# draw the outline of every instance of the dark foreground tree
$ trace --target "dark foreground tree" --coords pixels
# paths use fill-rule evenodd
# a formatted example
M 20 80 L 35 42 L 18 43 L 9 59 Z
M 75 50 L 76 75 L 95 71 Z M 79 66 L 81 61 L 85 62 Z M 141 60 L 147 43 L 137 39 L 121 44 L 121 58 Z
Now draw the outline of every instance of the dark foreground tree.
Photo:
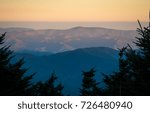
M 7 47 L 4 43 L 4 41 L 6 33 L 5 33 L 0 36 L 0 95 L 5 95 L 3 96 L 11 95 L 9 96 L 18 95 L 16 96 L 23 95 L 28 95 L 28 89 L 29 89 L 31 84 L 30 82 L 32 78 L 33 75 L 28 76 L 24 76 L 27 70 L 22 68 L 23 64 L 24 64 L 23 59 L 20 60 L 15 63 L 11 63 L 11 61 L 13 57 L 13 53 L 10 49 L 8 45 Z
M 136 37 L 136 41 L 134 42 L 136 45 L 138 49 L 134 50 L 129 45 L 126 47 L 120 50 L 119 55 L 119 71 L 114 73 L 110 75 L 105 75 L 104 80 L 105 85 L 106 83 L 106 88 L 105 93 L 108 95 L 150 95 L 150 21 L 148 27 L 142 27 L 139 21 L 138 21 L 140 28 L 137 29 L 137 31 L 139 35 L 139 37 Z
M 92 68 L 92 69 L 86 72 L 83 72 L 82 89 L 81 87 L 80 91 L 80 95 L 83 96 L 96 96 L 101 95 L 101 91 L 99 87 L 98 88 L 99 83 L 98 83 L 94 80 L 95 72 L 94 68 Z
M 39 82 L 35 85 L 34 85 L 32 89 L 31 87 L 32 91 L 32 95 L 39 96 L 62 96 L 63 94 L 62 93 L 63 87 L 61 83 L 57 84 L 56 83 L 57 77 L 55 73 L 53 72 L 51 75 L 51 76 L 48 81 L 44 82 L 45 83 Z

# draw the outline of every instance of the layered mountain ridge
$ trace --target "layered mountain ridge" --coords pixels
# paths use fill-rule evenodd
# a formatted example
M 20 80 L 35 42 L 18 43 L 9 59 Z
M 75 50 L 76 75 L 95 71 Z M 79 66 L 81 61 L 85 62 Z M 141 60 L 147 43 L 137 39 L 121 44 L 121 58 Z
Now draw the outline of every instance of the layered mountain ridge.
M 85 48 L 69 51 L 53 54 L 38 55 L 41 53 L 36 52 L 36 55 L 33 51 L 34 54 L 31 53 L 31 51 L 24 53 L 23 52 L 17 53 L 17 56 L 15 57 L 15 61 L 23 57 L 25 59 L 25 63 L 24 67 L 29 69 L 27 74 L 33 73 L 36 72 L 36 74 L 33 79 L 34 82 L 47 80 L 52 72 L 55 71 L 57 76 L 58 76 L 59 80 L 63 85 L 64 83 L 64 93 L 67 95 L 79 95 L 79 88 L 81 87 L 82 77 L 82 71 L 87 71 L 92 68 L 96 68 L 96 75 L 95 79 L 100 82 L 102 82 L 102 77 L 103 79 L 102 73 L 108 74 L 114 71 L 117 71 L 118 65 L 118 51 L 115 50 L 110 48 L 102 47 L 93 47 L 89 48 Z
M 116 30 L 103 28 L 95 27 L 74 27 L 74 28 L 62 30 L 53 29 L 37 30 L 25 28 L 0 28 L 0 33 L 8 32 L 6 37 L 8 43 L 12 45 L 13 50 L 17 51 L 26 49 L 27 50 L 37 51 L 48 52 L 56 53 L 65 51 L 74 50 L 79 48 L 96 47 L 109 47 L 115 49 L 120 48 L 127 45 L 125 44 L 129 43 L 130 45 L 136 35 L 136 32 L 131 30 Z

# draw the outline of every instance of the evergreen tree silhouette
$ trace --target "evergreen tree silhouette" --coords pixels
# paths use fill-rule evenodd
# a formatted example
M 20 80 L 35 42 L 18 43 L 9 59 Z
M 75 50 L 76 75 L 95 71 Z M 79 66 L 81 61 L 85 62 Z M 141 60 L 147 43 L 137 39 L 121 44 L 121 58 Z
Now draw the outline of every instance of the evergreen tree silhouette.
M 4 41 L 6 33 L 5 33 L 0 36 L 0 95 L 8 96 L 7 95 L 13 96 L 28 95 L 28 89 L 30 88 L 31 84 L 31 80 L 33 75 L 28 76 L 24 76 L 27 70 L 22 68 L 23 64 L 24 64 L 23 59 L 21 59 L 15 63 L 11 63 L 12 58 L 14 57 L 13 55 L 13 51 L 10 50 L 10 46 L 8 46 L 4 45 Z
M 150 20 L 149 22 L 149 26 L 143 28 L 140 22 L 138 21 L 140 29 L 139 27 L 137 30 L 139 37 L 136 37 L 136 41 L 134 42 L 136 45 L 138 49 L 137 50 L 133 50 L 132 47 L 131 48 L 129 44 L 128 46 L 121 49 L 119 53 L 119 71 L 114 73 L 110 75 L 105 75 L 104 80 L 105 85 L 106 83 L 106 88 L 105 93 L 108 95 L 150 95 Z
M 100 88 L 98 87 L 99 83 L 96 82 L 93 77 L 95 76 L 95 71 L 93 67 L 91 70 L 87 71 L 88 72 L 83 71 L 83 74 L 82 87 L 80 90 L 80 95 L 83 96 L 97 96 L 102 94 Z
M 125 47 L 121 49 L 120 48 L 119 57 L 119 72 L 114 72 L 114 73 L 110 75 L 105 75 L 104 73 L 104 78 L 103 80 L 106 85 L 106 88 L 104 93 L 106 94 L 104 95 L 115 95 L 119 96 L 124 95 L 124 96 L 129 95 L 133 95 L 132 92 L 133 79 L 131 75 L 129 73 L 130 69 L 130 65 L 127 63 L 129 63 L 128 60 L 123 59 L 125 58 L 124 54 L 125 54 L 127 48 Z
M 37 84 L 33 86 L 32 90 L 33 94 L 31 95 L 42 96 L 62 96 L 63 94 L 62 93 L 63 87 L 61 83 L 60 83 L 56 85 L 56 83 L 55 83 L 57 79 L 57 77 L 54 71 L 51 75 L 51 77 L 46 82 L 42 83 L 43 82 L 38 82 Z

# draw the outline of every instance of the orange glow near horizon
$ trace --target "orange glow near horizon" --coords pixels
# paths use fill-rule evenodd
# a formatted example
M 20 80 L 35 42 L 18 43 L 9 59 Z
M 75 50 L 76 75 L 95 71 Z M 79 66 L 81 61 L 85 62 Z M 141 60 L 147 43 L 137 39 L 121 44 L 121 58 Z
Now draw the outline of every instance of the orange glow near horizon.
M 148 19 L 148 14 L 150 7 L 150 0 L 0 0 L 0 21 L 86 21 L 135 21 L 138 19 L 142 21 L 147 21 Z

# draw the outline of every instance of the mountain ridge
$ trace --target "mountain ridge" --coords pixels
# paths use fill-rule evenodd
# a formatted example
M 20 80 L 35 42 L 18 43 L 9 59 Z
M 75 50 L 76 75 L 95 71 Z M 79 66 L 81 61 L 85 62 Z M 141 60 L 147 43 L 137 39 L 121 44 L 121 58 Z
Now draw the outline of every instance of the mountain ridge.
M 116 30 L 104 28 L 96 27 L 74 27 L 74 28 L 62 30 L 54 30 L 49 29 L 43 30 L 35 30 L 31 29 L 22 31 L 13 30 L 5 29 L 5 30 L 0 29 L 0 33 L 8 32 L 6 37 L 9 44 L 12 45 L 13 50 L 17 51 L 20 50 L 26 49 L 28 50 L 39 51 L 56 53 L 65 51 L 74 50 L 80 48 L 95 47 L 99 47 L 103 46 L 113 48 L 113 49 L 120 48 L 128 43 L 131 44 L 131 43 L 136 35 L 136 32 L 132 30 L 127 30 L 129 31 L 123 30 Z
M 17 54 L 16 59 L 17 60 L 23 57 L 24 57 L 25 61 L 25 65 L 24 66 L 25 68 L 29 68 L 29 70 L 27 74 L 36 72 L 36 74 L 33 79 L 34 79 L 34 82 L 47 80 L 52 72 L 55 71 L 57 76 L 58 76 L 59 80 L 64 86 L 65 87 L 64 92 L 65 94 L 74 95 L 80 95 L 77 93 L 81 85 L 82 79 L 82 71 L 86 71 L 94 67 L 96 70 L 96 75 L 95 79 L 98 81 L 102 81 L 102 77 L 101 73 L 105 73 L 107 74 L 112 72 L 113 71 L 117 70 L 118 64 L 118 51 L 110 48 L 102 47 L 92 47 L 90 48 L 84 48 L 70 51 L 58 53 L 53 54 L 44 56 L 38 56 L 27 54 L 20 54 L 22 53 Z M 74 81 L 74 84 L 71 82 Z

